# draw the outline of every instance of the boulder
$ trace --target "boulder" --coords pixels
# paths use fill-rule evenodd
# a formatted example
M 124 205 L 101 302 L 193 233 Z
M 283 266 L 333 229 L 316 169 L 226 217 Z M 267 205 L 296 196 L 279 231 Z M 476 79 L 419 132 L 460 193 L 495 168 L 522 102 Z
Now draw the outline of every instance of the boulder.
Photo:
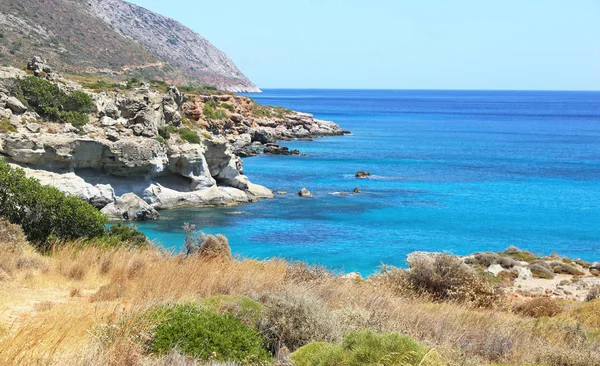
M 415 263 L 422 262 L 426 262 L 433 263 L 433 262 L 437 256 L 441 255 L 444 253 L 437 252 L 433 252 L 415 251 L 417 252 L 412 252 L 407 255 L 406 258 L 406 262 L 411 268 Z
M 533 276 L 531 270 L 527 268 L 520 266 L 516 266 L 512 269 L 518 271 L 518 278 L 522 280 L 527 280 L 533 278 Z
M 363 171 L 358 171 L 355 175 L 356 178 L 362 179 L 369 178 L 371 174 L 369 172 Z
M 361 191 L 358 187 L 356 188 L 354 188 L 353 193 L 354 194 L 359 194 Z
M 159 213 L 151 206 L 138 196 L 132 193 L 129 193 L 117 198 L 115 202 L 109 204 L 100 211 L 111 218 L 136 221 L 140 221 L 157 219 L 159 217 Z
M 43 72 L 48 74 L 52 72 L 52 68 L 48 65 L 47 65 L 46 61 L 39 56 L 35 56 L 28 62 L 27 66 L 28 70 L 29 70 L 33 71 L 36 76 Z
M 497 276 L 500 272 L 504 271 L 504 269 L 501 265 L 497 264 L 493 264 L 488 267 L 485 272 L 493 274 L 495 276 Z
M 25 126 L 27 130 L 33 133 L 39 133 L 41 129 L 41 125 L 37 123 L 29 123 Z
M 117 120 L 114 119 L 109 116 L 104 116 L 100 118 L 99 122 L 101 126 L 105 127 L 109 127 L 113 126 L 117 124 Z
M 7 109 L 0 107 L 0 120 L 6 119 L 10 119 L 12 115 L 12 111 L 9 109 Z
M 26 112 L 28 108 L 20 101 L 15 97 L 10 96 L 6 101 L 5 107 L 9 109 L 14 113 L 19 114 Z
M 313 197 L 312 193 L 307 189 L 306 188 L 302 188 L 298 193 L 299 196 L 302 197 L 308 198 L 309 197 Z

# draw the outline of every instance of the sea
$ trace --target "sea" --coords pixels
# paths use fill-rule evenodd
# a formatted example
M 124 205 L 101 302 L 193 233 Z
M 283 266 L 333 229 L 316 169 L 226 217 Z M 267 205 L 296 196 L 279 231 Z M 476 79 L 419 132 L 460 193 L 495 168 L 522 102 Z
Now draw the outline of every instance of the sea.
M 284 107 L 314 114 L 316 118 L 334 121 L 352 134 L 344 136 L 316 138 L 312 141 L 285 141 L 280 144 L 302 151 L 306 156 L 259 156 L 244 159 L 244 172 L 253 182 L 287 194 L 247 205 L 225 208 L 181 209 L 161 212 L 161 220 L 136 224 L 151 240 L 173 251 L 181 250 L 184 242 L 183 223 L 192 223 L 206 233 L 221 233 L 228 237 L 232 251 L 241 258 L 259 259 L 284 258 L 327 267 L 336 272 L 358 272 L 366 276 L 375 273 L 385 265 L 404 267 L 407 253 L 415 251 L 438 251 L 461 255 L 485 251 L 501 251 L 512 245 L 542 255 L 555 254 L 592 261 L 600 261 L 600 92 L 551 91 L 349 90 L 312 90 L 268 89 L 264 93 L 249 95 L 259 103 Z M 303 199 L 296 194 L 304 186 L 315 196 Z M 370 179 L 355 179 L 355 173 L 361 170 L 371 172 Z M 360 194 L 342 194 L 351 192 L 357 187 Z

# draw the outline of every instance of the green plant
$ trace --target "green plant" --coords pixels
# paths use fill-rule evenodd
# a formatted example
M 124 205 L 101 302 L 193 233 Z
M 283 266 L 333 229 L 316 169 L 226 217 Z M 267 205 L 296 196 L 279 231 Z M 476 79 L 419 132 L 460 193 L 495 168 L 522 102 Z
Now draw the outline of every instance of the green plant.
M 166 140 L 170 139 L 172 133 L 174 133 L 178 132 L 178 129 L 175 127 L 171 125 L 167 125 L 159 127 L 158 128 L 158 135 Z
M 0 133 L 4 133 L 15 132 L 18 130 L 10 123 L 10 120 L 5 118 L 5 119 L 0 120 Z
M 236 318 L 249 325 L 254 325 L 259 319 L 262 307 L 262 304 L 246 296 L 232 295 L 219 295 L 202 299 L 200 304 L 208 310 L 219 314 L 228 313 L 232 314 Z
M 174 350 L 203 361 L 215 360 L 226 361 L 248 362 L 252 364 L 268 363 L 273 359 L 265 347 L 265 341 L 258 331 L 244 324 L 228 313 L 221 315 L 208 311 L 194 304 L 163 306 L 149 312 L 149 319 L 156 319 L 158 323 L 155 328 L 148 346 L 151 351 L 164 356 Z
M 181 138 L 185 141 L 190 142 L 188 143 L 198 144 L 201 142 L 200 138 L 197 133 L 187 128 L 183 128 L 179 130 L 179 134 Z
M 54 187 L 44 186 L 35 179 L 26 177 L 22 169 L 12 169 L 6 162 L 0 159 L 0 216 L 4 216 L 12 223 L 21 225 L 28 239 L 39 247 L 43 247 L 50 237 L 63 240 L 70 240 L 85 237 L 99 237 L 105 234 L 104 226 L 108 219 L 94 207 L 88 203 L 72 196 L 67 196 Z
M 89 114 L 93 108 L 93 101 L 89 95 L 80 91 L 75 91 L 69 94 L 65 93 L 56 85 L 44 79 L 32 76 L 28 76 L 23 79 L 13 79 L 13 94 L 30 106 L 38 113 L 51 119 L 64 123 L 71 123 L 73 126 L 80 127 L 86 124 L 89 118 Z
M 220 104 L 220 107 L 224 109 L 229 110 L 231 112 L 235 112 L 235 109 L 231 104 L 227 103 L 224 103 Z
M 159 142 L 159 143 L 163 145 L 167 145 L 167 143 L 165 139 L 161 136 L 157 136 L 156 138 L 155 136 L 155 140 Z
M 408 366 L 442 365 L 443 363 L 434 352 L 430 352 L 414 340 L 407 336 L 395 333 L 378 334 L 370 331 L 348 333 L 341 344 L 311 343 L 295 351 L 290 357 L 296 366 L 338 365 L 353 366 L 371 365 L 376 366 L 393 365 Z
M 223 119 L 227 118 L 227 115 L 225 111 L 221 109 L 220 109 L 216 111 L 215 115 L 216 119 L 220 120 Z
M 107 236 L 110 238 L 116 238 L 119 242 L 128 244 L 135 247 L 146 247 L 148 244 L 148 240 L 144 233 L 140 232 L 135 226 L 129 226 L 119 223 L 118 224 L 110 226 L 107 231 Z
M 311 342 L 320 341 L 336 341 L 340 339 L 343 332 L 337 318 L 323 302 L 306 295 L 287 293 L 281 294 L 266 294 L 260 300 L 263 304 L 263 309 L 257 326 L 265 336 L 273 353 L 278 352 L 283 346 L 292 351 Z
M 217 119 L 217 115 L 214 109 L 211 105 L 211 104 L 207 102 L 207 103 L 204 104 L 203 109 L 203 113 L 206 118 L 213 119 Z
M 508 248 L 501 254 L 509 256 L 521 261 L 530 262 L 534 261 L 539 259 L 539 257 L 534 254 L 530 252 L 521 250 L 516 247 L 512 246 Z

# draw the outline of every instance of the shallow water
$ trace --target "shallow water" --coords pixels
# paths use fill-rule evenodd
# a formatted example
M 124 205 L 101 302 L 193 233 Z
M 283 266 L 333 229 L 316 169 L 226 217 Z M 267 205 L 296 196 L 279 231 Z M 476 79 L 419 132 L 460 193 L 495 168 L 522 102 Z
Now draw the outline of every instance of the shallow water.
M 373 273 L 381 264 L 404 265 L 405 255 L 416 250 L 443 251 L 464 254 L 480 251 L 497 251 L 513 245 L 542 254 L 554 253 L 591 260 L 600 260 L 600 92 L 421 91 L 297 90 L 267 90 L 261 95 L 252 95 L 259 103 L 282 106 L 313 113 L 319 118 L 332 120 L 354 133 L 349 136 L 283 143 L 309 155 L 305 157 L 262 156 L 245 159 L 245 172 L 254 182 L 289 194 L 253 204 L 231 208 L 163 211 L 160 221 L 137 224 L 149 237 L 172 249 L 180 249 L 183 243 L 182 223 L 191 221 L 206 232 L 226 234 L 235 253 L 252 258 L 282 257 L 321 264 L 337 270 Z M 359 170 L 366 170 L 374 174 L 370 180 L 356 180 L 353 174 Z M 304 186 L 316 196 L 309 199 L 297 197 L 296 192 Z M 360 195 L 340 195 L 335 192 L 351 192 L 356 186 L 361 189 Z

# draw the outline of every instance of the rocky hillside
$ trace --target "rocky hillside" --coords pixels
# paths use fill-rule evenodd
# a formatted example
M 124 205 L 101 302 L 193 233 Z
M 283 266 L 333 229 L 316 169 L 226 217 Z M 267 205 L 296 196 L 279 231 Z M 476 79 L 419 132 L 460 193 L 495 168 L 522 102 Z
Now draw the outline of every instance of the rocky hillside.
M 222 90 L 238 92 L 260 92 L 258 88 L 242 74 L 228 56 L 198 34 L 176 21 L 121 0 L 92 0 L 83 2 L 70 0 L 2 0 L 0 4 L 0 62 L 20 68 L 23 60 L 34 54 L 41 55 L 62 72 L 73 73 L 89 73 L 114 78 L 124 78 L 128 76 L 142 76 L 147 79 L 160 78 L 176 84 L 210 85 Z
M 316 120 L 310 115 L 283 109 L 258 105 L 248 98 L 227 94 L 201 95 L 181 93 L 176 87 L 163 83 L 122 83 L 105 87 L 85 88 L 53 71 L 41 58 L 36 57 L 28 63 L 28 72 L 10 67 L 0 67 L 0 157 L 22 168 L 30 175 L 65 192 L 85 199 L 113 217 L 132 219 L 157 218 L 156 210 L 187 206 L 206 206 L 240 204 L 274 196 L 270 190 L 250 182 L 243 172 L 241 152 L 286 152 L 285 148 L 272 144 L 276 139 L 344 134 L 343 129 L 331 122 Z

